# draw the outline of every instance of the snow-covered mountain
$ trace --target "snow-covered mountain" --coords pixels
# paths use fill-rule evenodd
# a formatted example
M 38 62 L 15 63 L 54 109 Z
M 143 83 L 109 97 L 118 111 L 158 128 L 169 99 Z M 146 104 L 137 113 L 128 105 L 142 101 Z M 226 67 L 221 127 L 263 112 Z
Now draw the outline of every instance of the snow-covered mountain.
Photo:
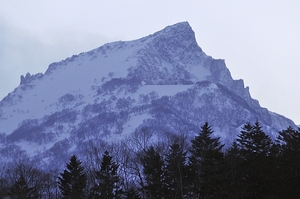
M 33 158 L 50 162 L 54 159 L 68 157 L 71 152 L 78 150 L 90 139 L 97 140 L 116 141 L 140 128 L 146 128 L 158 137 L 165 132 L 177 133 L 185 131 L 193 136 L 206 121 L 212 126 L 216 135 L 221 136 L 225 142 L 232 140 L 240 130 L 241 126 L 249 121 L 253 122 L 257 120 L 261 123 L 267 133 L 273 136 L 286 127 L 295 125 L 291 120 L 261 107 L 257 100 L 252 99 L 249 92 L 249 88 L 244 86 L 243 80 L 233 80 L 224 60 L 217 60 L 205 54 L 198 45 L 193 31 L 187 22 L 182 22 L 166 28 L 149 36 L 133 41 L 109 43 L 91 51 L 75 55 L 62 61 L 50 65 L 45 73 L 33 75 L 27 74 L 21 77 L 20 85 L 0 102 L 0 156 L 3 161 L 21 154 L 27 154 Z

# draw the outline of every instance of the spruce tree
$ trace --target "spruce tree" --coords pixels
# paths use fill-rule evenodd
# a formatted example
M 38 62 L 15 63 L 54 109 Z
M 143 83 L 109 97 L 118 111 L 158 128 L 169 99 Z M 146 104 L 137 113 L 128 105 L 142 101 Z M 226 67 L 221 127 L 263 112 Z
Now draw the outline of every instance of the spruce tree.
M 249 198 L 254 198 L 271 197 L 272 193 L 272 189 L 273 184 L 272 179 L 273 172 L 272 167 L 273 163 L 271 153 L 272 155 L 272 141 L 269 136 L 264 133 L 261 126 L 259 122 L 255 122 L 254 126 L 250 123 L 246 123 L 236 141 L 240 152 L 240 156 L 242 160 L 240 167 L 243 171 L 241 178 L 243 181 L 243 185 L 246 189 L 244 191 L 244 197 Z
M 21 175 L 15 182 L 11 188 L 10 193 L 12 194 L 10 195 L 12 198 L 25 199 L 30 199 L 39 198 L 37 189 L 34 187 L 29 187 L 24 176 L 25 175 Z
M 234 141 L 231 146 L 226 152 L 225 154 L 225 158 L 226 168 L 225 167 L 226 172 L 225 177 L 227 182 L 226 185 L 226 189 L 228 197 L 228 198 L 237 199 L 242 198 L 242 188 L 241 184 L 242 178 L 241 176 L 243 171 L 241 169 L 241 159 L 239 153 L 240 152 L 237 143 Z
M 164 192 L 163 175 L 163 169 L 164 163 L 162 158 L 158 151 L 152 146 L 148 149 L 147 149 L 141 159 L 141 162 L 143 166 L 143 172 L 146 184 L 143 188 L 146 194 L 147 198 L 154 199 L 162 199 L 163 197 Z
M 80 162 L 74 154 L 70 159 L 70 162 L 65 166 L 67 167 L 64 171 L 63 173 L 60 173 L 60 177 L 58 178 L 59 182 L 58 182 L 63 198 L 64 199 L 70 199 L 68 198 L 77 199 L 81 199 L 85 198 L 85 190 L 87 183 L 87 178 L 82 165 L 81 167 L 81 160 Z
M 243 165 L 244 160 L 241 156 L 241 152 L 236 141 L 234 141 L 231 146 L 226 152 L 225 156 L 226 170 L 226 177 L 225 181 L 227 182 L 226 185 L 226 189 L 228 198 L 234 199 L 238 199 L 243 198 L 244 190 L 245 185 L 244 184 L 242 179 L 244 174 Z
M 269 136 L 264 133 L 261 126 L 259 122 L 255 122 L 254 126 L 249 122 L 244 125 L 241 132 L 239 136 L 238 134 L 237 142 L 240 149 L 243 154 L 243 155 L 246 159 L 249 156 L 266 156 L 270 155 L 272 147 L 272 141 Z
M 277 174 L 279 177 L 278 182 L 277 182 L 280 187 L 278 195 L 283 196 L 287 198 L 296 198 L 300 196 L 300 130 L 295 130 L 289 126 L 287 129 L 280 131 L 277 140 L 278 146 L 277 144 L 279 154 L 277 158 Z
M 100 171 L 96 171 L 96 184 L 93 189 L 92 191 L 91 198 L 104 199 L 109 199 L 107 198 L 113 199 L 120 198 L 121 194 L 120 184 L 120 179 L 118 173 L 118 165 L 114 162 L 112 160 L 112 156 L 110 156 L 109 152 L 105 151 L 102 159 Z
M 168 154 L 167 153 L 166 158 L 164 172 L 164 179 L 165 181 L 167 198 L 174 199 L 176 199 L 185 198 L 187 194 L 187 186 L 188 178 L 187 173 L 186 156 L 187 152 L 183 150 L 183 146 L 180 145 L 179 142 L 174 142 L 170 147 Z
M 299 153 L 300 151 L 300 129 L 296 130 L 295 131 L 292 127 L 288 127 L 286 130 L 280 131 L 278 136 L 277 138 L 277 142 L 281 145 L 280 150 L 281 148 L 280 152 L 283 154 L 290 155 L 289 153 Z
M 223 146 L 220 142 L 219 137 L 213 138 L 213 132 L 207 121 L 201 128 L 199 135 L 195 137 L 192 141 L 191 155 L 189 161 L 190 172 L 191 186 L 190 193 L 192 193 L 192 198 L 223 198 L 224 193 L 224 178 L 223 173 L 224 163 L 224 159 L 222 151 Z

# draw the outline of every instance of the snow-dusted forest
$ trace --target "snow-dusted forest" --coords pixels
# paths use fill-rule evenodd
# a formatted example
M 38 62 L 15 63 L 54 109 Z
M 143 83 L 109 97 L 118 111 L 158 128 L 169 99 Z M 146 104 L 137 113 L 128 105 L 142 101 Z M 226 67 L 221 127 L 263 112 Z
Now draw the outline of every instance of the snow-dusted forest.
M 48 171 L 37 167 L 25 157 L 17 159 L 12 163 L 1 165 L 0 176 L 0 197 L 9 196 L 13 198 L 43 198 L 47 199 L 58 198 L 137 198 L 146 199 L 159 198 L 163 199 L 196 198 L 293 198 L 299 197 L 300 143 L 300 131 L 290 127 L 279 132 L 275 141 L 266 135 L 260 123 L 246 123 L 232 145 L 225 149 L 219 137 L 213 136 L 213 129 L 208 123 L 204 124 L 194 138 L 190 139 L 186 134 L 176 134 L 166 133 L 163 140 L 153 140 L 153 134 L 146 128 L 141 128 L 129 136 L 117 143 L 97 142 L 90 141 L 87 145 L 82 145 L 82 153 L 76 154 L 65 160 L 66 164 L 59 169 Z

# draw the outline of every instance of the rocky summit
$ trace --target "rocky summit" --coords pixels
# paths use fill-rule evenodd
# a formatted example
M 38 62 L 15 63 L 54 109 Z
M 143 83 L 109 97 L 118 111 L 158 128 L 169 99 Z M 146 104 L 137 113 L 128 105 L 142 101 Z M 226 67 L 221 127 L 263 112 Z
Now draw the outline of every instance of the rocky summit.
M 259 121 L 267 134 L 274 138 L 279 131 L 288 127 L 296 127 L 292 120 L 261 107 L 258 101 L 251 98 L 248 87 L 244 86 L 243 80 L 234 80 L 225 64 L 224 60 L 214 59 L 203 52 L 196 42 L 195 33 L 187 22 L 182 22 L 165 28 L 151 35 L 132 41 L 120 41 L 106 44 L 96 49 L 73 56 L 62 61 L 50 64 L 46 72 L 34 75 L 28 74 L 21 76 L 20 85 L 0 102 L 0 161 L 7 161 L 23 155 L 44 164 L 54 164 L 60 160 L 67 160 L 74 152 L 79 152 L 85 144 L 91 140 L 95 141 L 116 142 L 141 129 L 147 129 L 155 139 L 162 139 L 165 133 L 177 134 L 183 132 L 192 137 L 199 132 L 200 126 L 207 122 L 211 125 L 215 135 L 220 137 L 224 143 L 230 143 L 235 137 L 245 123 Z

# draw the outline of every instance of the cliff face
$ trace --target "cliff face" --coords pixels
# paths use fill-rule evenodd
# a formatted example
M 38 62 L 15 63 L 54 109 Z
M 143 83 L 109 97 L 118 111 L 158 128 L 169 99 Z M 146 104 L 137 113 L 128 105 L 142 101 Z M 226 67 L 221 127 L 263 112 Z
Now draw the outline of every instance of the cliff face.
M 20 85 L 0 102 L 0 122 L 1 144 L 0 156 L 4 161 L 20 154 L 27 154 L 35 160 L 46 160 L 50 164 L 52 159 L 68 158 L 69 154 L 77 150 L 90 139 L 97 140 L 116 141 L 138 129 L 145 127 L 149 129 L 156 137 L 165 132 L 179 133 L 184 131 L 193 136 L 205 122 L 209 122 L 217 135 L 221 136 L 224 142 L 230 142 L 240 130 L 241 126 L 248 122 L 259 121 L 269 135 L 274 136 L 281 130 L 289 126 L 296 127 L 291 120 L 260 107 L 258 101 L 251 98 L 249 88 L 245 88 L 242 80 L 233 80 L 224 60 L 216 60 L 206 55 L 198 45 L 193 31 L 187 22 L 183 22 L 168 27 L 151 35 L 134 41 L 110 43 L 88 52 L 73 56 L 63 61 L 51 64 L 44 74 L 22 76 Z

